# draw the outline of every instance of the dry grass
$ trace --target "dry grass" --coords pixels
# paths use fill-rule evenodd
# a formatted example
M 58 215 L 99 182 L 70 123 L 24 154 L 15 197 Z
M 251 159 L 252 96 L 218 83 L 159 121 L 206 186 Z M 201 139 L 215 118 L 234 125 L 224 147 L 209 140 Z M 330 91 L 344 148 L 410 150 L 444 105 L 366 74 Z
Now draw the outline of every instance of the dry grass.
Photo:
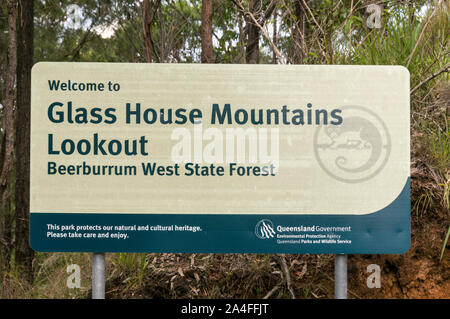
M 411 147 L 412 207 L 416 217 L 416 221 L 420 221 L 419 217 L 425 213 L 436 214 L 441 217 L 449 217 L 447 208 L 445 204 L 445 188 L 442 186 L 447 184 L 450 172 L 450 158 L 449 149 L 450 145 L 448 129 L 450 112 L 450 87 L 448 85 L 435 91 L 435 96 L 427 103 L 422 104 L 422 107 L 416 107 L 417 111 L 412 112 Z M 443 134 L 447 134 L 447 140 L 443 139 Z
M 269 297 L 274 298 L 291 298 L 280 263 L 279 255 L 247 254 L 127 254 L 136 256 L 134 267 L 129 269 L 124 268 L 119 256 L 111 256 L 111 264 L 114 269 L 109 275 L 107 281 L 107 297 L 113 298 L 264 298 L 272 289 L 277 288 Z M 323 285 L 314 285 L 325 277 L 319 277 L 324 269 L 331 270 L 333 257 L 326 255 L 287 255 L 286 258 L 295 291 L 298 297 L 314 298 L 329 296 L 330 290 Z M 143 270 L 140 272 L 132 272 L 136 267 Z M 325 279 L 328 285 L 332 284 L 329 279 Z
M 20 277 L 20 272 L 16 270 L 12 270 L 8 272 L 1 272 L 3 276 L 0 282 L 0 298 L 12 298 L 21 299 L 38 298 L 42 299 L 75 298 L 83 298 L 87 297 L 90 290 L 91 280 L 91 262 L 89 254 L 75 253 L 37 253 L 33 267 L 35 271 L 34 278 L 34 283 L 30 285 Z M 67 288 L 67 279 L 70 274 L 67 271 L 67 267 L 72 264 L 76 264 L 80 266 L 81 270 L 81 289 L 71 289 Z

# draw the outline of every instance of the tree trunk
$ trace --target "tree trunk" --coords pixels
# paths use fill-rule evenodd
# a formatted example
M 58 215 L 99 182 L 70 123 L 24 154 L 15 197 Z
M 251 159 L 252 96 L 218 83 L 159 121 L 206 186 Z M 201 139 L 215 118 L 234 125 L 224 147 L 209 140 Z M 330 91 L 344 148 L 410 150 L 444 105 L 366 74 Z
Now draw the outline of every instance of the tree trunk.
M 146 62 L 151 63 L 152 61 L 152 51 L 151 30 L 151 26 L 152 20 L 151 15 L 150 0 L 144 0 L 143 5 L 143 31 L 145 48 L 145 52 Z
M 259 64 L 259 46 L 260 30 L 256 24 L 252 20 L 250 17 L 247 17 L 247 35 L 246 58 L 246 64 Z M 258 21 L 261 14 L 261 0 L 250 0 L 250 12 L 254 17 Z
M 33 279 L 32 264 L 34 253 L 29 244 L 29 184 L 30 168 L 29 164 L 30 156 L 30 122 L 31 70 L 33 63 L 33 20 L 34 0 L 19 0 L 18 13 L 18 40 L 17 52 L 20 52 L 17 61 L 17 100 L 16 133 L 16 177 L 15 198 L 16 214 L 15 243 L 15 264 L 22 269 L 24 277 L 31 283 Z
M 212 27 L 213 7 L 213 3 L 212 5 L 213 0 L 202 0 L 202 8 L 201 39 L 201 44 L 202 48 L 201 61 L 203 63 L 214 63 L 214 59 L 212 37 Z
M 246 36 L 245 31 L 246 29 L 244 25 L 244 19 L 242 15 L 237 15 L 239 32 L 238 39 L 238 58 L 237 63 L 244 63 L 246 62 L 246 58 L 245 37 Z
M 10 178 L 14 160 L 14 88 L 17 64 L 17 49 L 16 28 L 17 6 L 16 0 L 8 0 L 7 4 L 8 10 L 8 70 L 7 74 L 5 96 L 3 104 L 4 108 L 3 114 L 4 114 L 3 124 L 4 134 L 2 140 L 0 151 L 0 163 L 2 164 L 0 168 L 0 263 L 7 267 L 10 261 L 11 239 L 11 223 L 10 200 Z

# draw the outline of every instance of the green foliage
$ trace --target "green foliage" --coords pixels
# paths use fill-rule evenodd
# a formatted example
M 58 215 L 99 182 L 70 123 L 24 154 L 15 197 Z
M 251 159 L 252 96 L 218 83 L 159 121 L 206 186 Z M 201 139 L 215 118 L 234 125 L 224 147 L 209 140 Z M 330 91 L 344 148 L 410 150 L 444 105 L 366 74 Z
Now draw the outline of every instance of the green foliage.
M 420 223 L 421 218 L 420 217 L 430 209 L 433 203 L 434 197 L 434 193 L 430 190 L 425 190 L 423 193 L 418 196 L 413 203 L 412 207 L 412 211 L 415 212 L 416 222 Z
M 124 292 L 137 286 L 142 286 L 143 282 L 147 275 L 147 269 L 149 265 L 149 261 L 146 254 L 128 253 L 119 253 L 114 255 L 112 261 L 118 268 L 122 275 L 125 279 L 121 282 L 125 284 Z
M 445 175 L 446 181 L 445 183 L 441 184 L 441 185 L 444 189 L 444 202 L 446 206 L 448 212 L 450 212 L 450 173 Z M 441 262 L 444 255 L 444 252 L 448 242 L 450 234 L 450 225 L 447 231 L 447 233 L 445 237 L 441 251 L 440 258 Z
M 425 74 L 431 74 L 449 63 L 448 48 L 449 29 L 448 14 L 444 7 L 440 8 L 435 16 L 432 16 L 435 7 L 429 7 L 426 16 L 422 18 L 417 17 L 413 19 L 409 18 L 410 12 L 408 7 L 397 6 L 386 12 L 384 23 L 382 30 L 372 29 L 367 36 L 367 39 L 356 46 L 352 47 L 353 63 L 364 65 L 402 65 L 408 67 L 411 77 L 411 88 L 413 88 L 423 80 Z M 430 86 L 423 86 L 422 92 L 429 90 Z
M 443 172 L 449 169 L 450 165 L 450 124 L 448 119 L 445 114 L 443 117 L 445 127 L 441 128 L 439 125 L 434 132 L 430 134 L 431 138 L 431 152 L 437 163 L 438 168 Z
M 450 233 L 450 225 L 449 228 L 448 228 L 446 236 L 444 240 L 443 246 L 441 250 L 440 259 L 441 262 L 444 255 L 445 249 L 449 239 Z

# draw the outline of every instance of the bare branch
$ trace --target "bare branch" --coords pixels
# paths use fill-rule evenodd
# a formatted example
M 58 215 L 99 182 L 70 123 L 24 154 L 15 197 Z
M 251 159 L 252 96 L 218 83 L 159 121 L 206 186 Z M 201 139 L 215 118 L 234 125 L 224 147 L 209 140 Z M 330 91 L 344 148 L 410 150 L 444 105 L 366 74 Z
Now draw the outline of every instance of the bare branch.
M 425 24 L 414 47 L 409 57 L 408 61 L 406 65 L 406 68 L 408 68 L 413 57 L 418 46 L 421 41 L 423 35 L 429 23 L 433 17 L 436 13 L 438 8 L 439 8 L 439 4 L 437 4 L 435 8 Z
M 442 73 L 444 73 L 449 72 L 450 66 L 450 64 L 449 64 L 445 66 L 438 71 L 434 73 L 430 76 L 424 80 L 411 90 L 410 93 L 411 95 L 418 89 L 428 82 L 436 77 Z

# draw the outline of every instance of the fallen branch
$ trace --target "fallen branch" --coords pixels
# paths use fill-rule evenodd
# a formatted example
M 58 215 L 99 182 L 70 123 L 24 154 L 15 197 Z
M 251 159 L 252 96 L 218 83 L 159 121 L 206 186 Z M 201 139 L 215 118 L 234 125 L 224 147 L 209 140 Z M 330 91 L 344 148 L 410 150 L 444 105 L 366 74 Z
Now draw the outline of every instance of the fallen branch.
M 286 262 L 285 255 L 281 253 L 280 257 L 282 268 L 283 271 L 285 276 L 284 277 L 286 282 L 287 288 L 291 295 L 292 299 L 296 299 L 295 296 L 294 292 L 292 288 L 291 281 L 290 273 Z
M 268 292 L 263 298 L 263 299 L 267 299 L 280 288 L 281 284 L 279 284 L 277 285 Z

